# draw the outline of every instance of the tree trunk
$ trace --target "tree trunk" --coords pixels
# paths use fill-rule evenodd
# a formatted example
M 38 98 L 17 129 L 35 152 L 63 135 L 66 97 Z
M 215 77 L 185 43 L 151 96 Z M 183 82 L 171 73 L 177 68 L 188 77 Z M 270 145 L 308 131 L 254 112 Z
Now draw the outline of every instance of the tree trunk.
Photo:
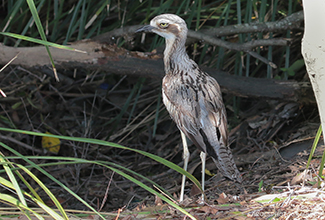
M 305 19 L 305 30 L 304 35 L 302 41 L 302 54 L 304 58 L 308 73 L 312 86 L 315 95 L 320 117 L 323 130 L 323 137 L 325 134 L 325 69 L 325 12 L 325 0 L 303 0 L 304 15 Z

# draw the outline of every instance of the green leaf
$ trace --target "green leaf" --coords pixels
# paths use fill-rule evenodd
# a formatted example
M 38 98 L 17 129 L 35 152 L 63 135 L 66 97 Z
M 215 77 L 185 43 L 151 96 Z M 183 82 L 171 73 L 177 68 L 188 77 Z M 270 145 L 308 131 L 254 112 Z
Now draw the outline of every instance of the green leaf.
M 27 204 L 25 198 L 19 185 L 13 173 L 9 167 L 10 166 L 12 166 L 10 162 L 6 161 L 6 160 L 3 154 L 0 151 L 0 161 L 2 164 L 13 186 L 17 194 L 20 201 L 23 205 L 27 206 Z
M 55 48 L 69 50 L 83 53 L 87 53 L 84 51 L 83 51 L 66 46 L 54 43 L 53 43 L 46 41 L 38 39 L 25 36 L 17 34 L 5 32 L 0 32 L 0 34 L 11 37 L 24 40 L 27 41 L 39 44 L 46 46 L 55 47 Z
M 17 199 L 12 196 L 6 194 L 0 193 L 0 201 L 3 201 L 8 203 L 14 206 L 15 207 L 19 208 L 22 212 L 24 212 L 28 219 L 31 219 L 25 212 L 24 210 L 26 210 L 30 212 L 35 215 L 38 219 L 43 220 L 45 219 L 39 214 L 32 209 L 28 207 L 22 203 Z
M 279 69 L 283 71 L 283 72 L 287 71 L 288 75 L 293 76 L 294 76 L 296 72 L 302 68 L 305 64 L 303 59 L 298 59 L 300 60 L 296 60 L 289 68 L 281 68 Z
M 80 138 L 63 136 L 40 133 L 28 131 L 12 129 L 4 128 L 0 128 L 0 130 L 9 132 L 13 132 L 39 136 L 55 137 L 60 139 L 77 141 L 87 143 L 98 144 L 106 146 L 109 146 L 132 151 L 142 154 L 151 158 L 173 169 L 182 174 L 186 175 L 198 188 L 202 190 L 201 186 L 198 180 L 193 176 L 178 166 L 164 159 L 152 154 L 142 151 L 135 149 L 129 148 L 113 143 L 100 140 L 85 138 Z M 188 216 L 192 219 L 196 219 L 183 209 L 177 205 L 172 201 L 168 199 L 159 192 L 152 189 L 125 173 L 115 168 L 108 166 L 103 163 L 93 162 L 94 163 L 104 166 L 116 172 L 139 185 L 168 203 L 169 204 Z M 9 150 L 30 164 L 32 167 L 37 169 L 70 193 L 72 195 L 84 204 L 103 218 L 97 211 L 90 206 L 82 199 L 63 184 L 56 179 L 51 175 L 41 168 L 36 164 L 27 158 L 8 146 L 0 142 L 0 146 L 2 146 Z
M 261 180 L 258 185 L 259 186 L 258 191 L 261 192 L 262 192 L 263 182 L 263 180 Z

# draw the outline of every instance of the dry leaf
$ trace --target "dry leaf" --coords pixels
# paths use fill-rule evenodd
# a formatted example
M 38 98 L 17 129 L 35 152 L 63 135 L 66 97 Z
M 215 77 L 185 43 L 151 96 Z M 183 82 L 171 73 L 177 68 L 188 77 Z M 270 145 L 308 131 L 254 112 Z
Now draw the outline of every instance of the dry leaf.
M 196 210 L 204 213 L 207 214 L 205 215 L 211 214 L 215 215 L 218 211 L 219 210 L 213 207 L 208 206 L 204 206 Z
M 217 200 L 218 204 L 225 204 L 229 202 L 229 199 L 225 193 L 221 193 L 219 196 L 219 198 Z
M 161 199 L 161 198 L 156 195 L 155 198 L 155 204 L 156 206 L 160 206 L 164 204 L 163 203 Z
M 201 191 L 197 186 L 193 184 L 192 188 L 191 186 L 190 197 L 196 196 L 195 195 L 201 194 Z
M 51 153 L 55 153 L 57 154 L 59 152 L 60 148 L 60 140 L 58 138 L 50 137 L 44 137 L 46 136 L 42 137 L 42 147 L 48 151 L 53 152 Z M 50 132 L 46 132 L 46 134 L 51 134 Z

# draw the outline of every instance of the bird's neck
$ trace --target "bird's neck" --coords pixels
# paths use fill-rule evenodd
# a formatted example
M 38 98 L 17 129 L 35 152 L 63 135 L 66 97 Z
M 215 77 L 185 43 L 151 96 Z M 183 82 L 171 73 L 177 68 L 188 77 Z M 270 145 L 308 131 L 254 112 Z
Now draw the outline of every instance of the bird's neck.
M 185 44 L 185 40 L 182 40 L 182 38 L 176 38 L 174 39 L 166 39 L 166 47 L 164 53 L 164 57 L 165 73 L 168 74 L 172 74 L 177 71 L 174 70 L 180 69 L 181 65 L 183 65 L 189 62 L 191 60 L 186 52 Z

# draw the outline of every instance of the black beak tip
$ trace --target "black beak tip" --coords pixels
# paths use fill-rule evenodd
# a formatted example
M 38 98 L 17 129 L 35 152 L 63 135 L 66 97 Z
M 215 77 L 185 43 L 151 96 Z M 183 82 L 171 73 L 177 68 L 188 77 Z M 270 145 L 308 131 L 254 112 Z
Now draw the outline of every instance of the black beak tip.
M 154 29 L 154 27 L 150 25 L 145 25 L 147 26 L 144 26 L 136 30 L 135 33 L 148 32 L 152 32 L 152 29 Z

